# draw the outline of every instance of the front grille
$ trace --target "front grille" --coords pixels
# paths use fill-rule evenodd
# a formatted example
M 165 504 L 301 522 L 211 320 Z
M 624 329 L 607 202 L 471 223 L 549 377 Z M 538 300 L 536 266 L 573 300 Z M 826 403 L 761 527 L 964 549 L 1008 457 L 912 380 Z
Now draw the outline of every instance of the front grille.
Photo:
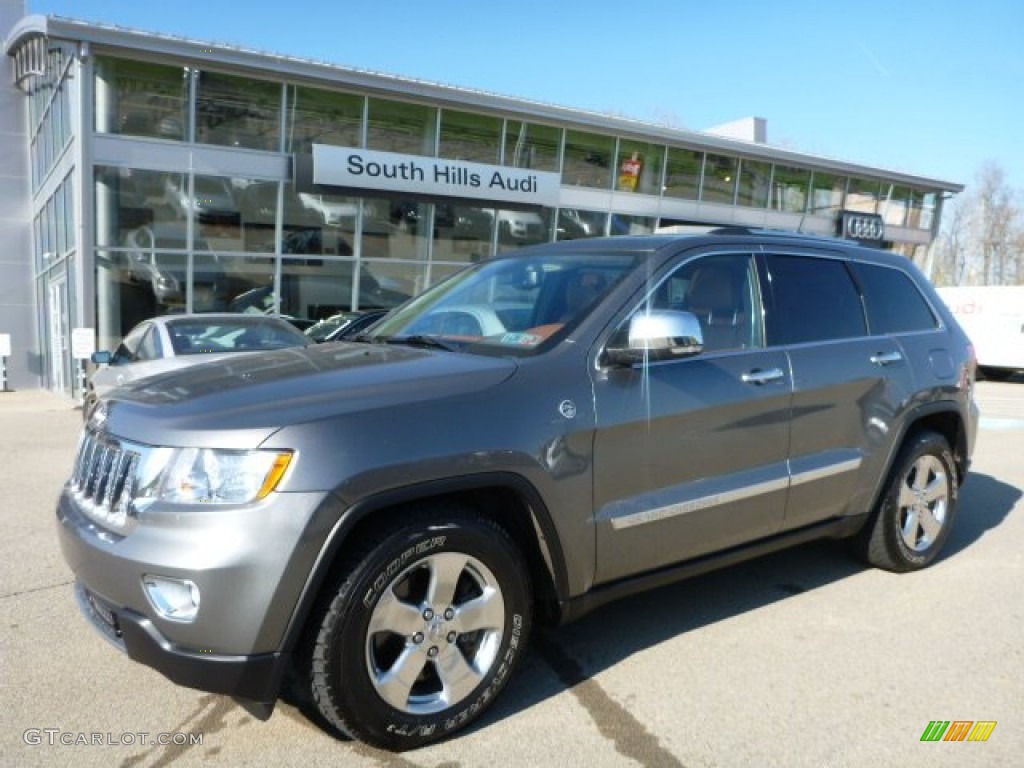
M 139 452 L 112 438 L 87 431 L 82 436 L 70 484 L 70 489 L 75 500 L 86 515 L 100 525 L 120 533 L 125 533 L 134 520 L 132 504 L 136 489 L 136 477 L 140 456 Z

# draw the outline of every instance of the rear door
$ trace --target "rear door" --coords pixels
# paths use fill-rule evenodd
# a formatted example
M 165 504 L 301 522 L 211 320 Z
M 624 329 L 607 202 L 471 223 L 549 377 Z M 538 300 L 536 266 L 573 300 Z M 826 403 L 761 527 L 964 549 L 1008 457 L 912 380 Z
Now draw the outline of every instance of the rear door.
M 897 339 L 885 334 L 870 334 L 859 287 L 847 260 L 824 253 L 767 253 L 764 262 L 771 289 L 767 298 L 767 335 L 769 345 L 787 351 L 792 375 L 793 397 L 789 455 L 791 482 L 784 527 L 789 530 L 838 516 L 866 511 L 914 384 L 910 365 Z
M 597 534 L 597 581 L 607 581 L 677 562 L 776 533 L 782 524 L 786 498 L 790 387 L 786 353 L 764 347 L 760 282 L 751 253 L 715 253 L 682 262 L 655 287 L 638 309 L 675 309 L 693 312 L 701 322 L 706 351 L 691 358 L 596 370 L 594 388 L 597 428 L 593 460 Z

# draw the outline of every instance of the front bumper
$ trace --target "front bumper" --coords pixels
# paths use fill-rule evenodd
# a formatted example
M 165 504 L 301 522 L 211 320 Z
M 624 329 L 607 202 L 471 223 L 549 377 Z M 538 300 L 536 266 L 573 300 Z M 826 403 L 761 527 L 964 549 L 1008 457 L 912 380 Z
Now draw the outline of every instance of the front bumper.
M 325 537 L 338 513 L 337 503 L 327 494 L 274 494 L 258 504 L 236 509 L 146 512 L 127 536 L 116 536 L 82 514 L 67 489 L 59 500 L 57 511 L 59 541 L 64 556 L 76 577 L 76 593 L 83 615 L 109 641 L 137 661 L 153 668 L 177 684 L 256 701 L 272 701 L 277 695 L 285 666 L 288 631 Z M 146 575 L 189 580 L 198 586 L 200 598 L 198 614 L 189 622 L 162 617 L 147 597 L 143 582 Z
M 83 614 L 100 634 L 134 660 L 154 669 L 176 684 L 214 693 L 224 694 L 257 702 L 270 702 L 277 698 L 285 668 L 284 657 L 280 652 L 249 655 L 225 655 L 179 648 L 165 638 L 149 618 L 130 609 L 109 605 L 80 582 L 75 583 L 76 598 Z

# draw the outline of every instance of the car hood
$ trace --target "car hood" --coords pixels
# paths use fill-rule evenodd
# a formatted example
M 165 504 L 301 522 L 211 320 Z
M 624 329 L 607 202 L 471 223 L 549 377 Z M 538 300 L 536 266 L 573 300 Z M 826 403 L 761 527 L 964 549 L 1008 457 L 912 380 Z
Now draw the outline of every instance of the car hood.
M 447 398 L 492 387 L 510 377 L 517 369 L 514 360 L 400 346 L 354 343 L 335 343 L 238 355 L 143 379 L 110 391 L 99 418 L 111 434 L 146 444 L 212 446 L 227 448 L 251 448 L 285 426 L 357 412 Z
M 234 355 L 245 354 L 238 352 L 229 352 L 169 357 L 152 360 L 127 363 L 115 365 L 107 365 L 97 369 L 91 376 L 90 381 L 97 396 L 103 398 L 114 388 L 126 385 L 133 381 L 187 368 Z

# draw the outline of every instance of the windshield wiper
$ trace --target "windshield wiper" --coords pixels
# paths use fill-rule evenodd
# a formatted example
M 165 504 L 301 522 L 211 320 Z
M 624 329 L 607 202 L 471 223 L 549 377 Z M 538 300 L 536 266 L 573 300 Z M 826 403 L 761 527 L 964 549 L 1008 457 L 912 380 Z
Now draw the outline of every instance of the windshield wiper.
M 456 351 L 457 347 L 447 342 L 436 336 L 417 334 L 403 336 L 391 336 L 380 340 L 387 344 L 399 344 L 417 347 L 440 349 L 447 351 Z

